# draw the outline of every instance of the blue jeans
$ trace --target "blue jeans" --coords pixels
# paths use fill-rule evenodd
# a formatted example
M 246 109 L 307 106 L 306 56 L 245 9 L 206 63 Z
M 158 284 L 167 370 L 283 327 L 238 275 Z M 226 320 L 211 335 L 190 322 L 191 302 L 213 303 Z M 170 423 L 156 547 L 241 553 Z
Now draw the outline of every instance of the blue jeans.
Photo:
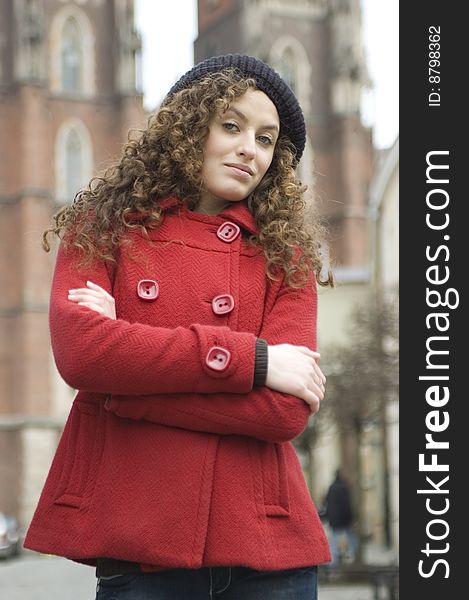
M 355 558 L 357 550 L 357 539 L 352 529 L 348 527 L 346 528 L 331 528 L 329 539 L 331 553 L 332 555 L 332 560 L 329 566 L 335 566 L 340 562 L 341 554 L 339 545 L 341 540 L 345 540 L 346 544 L 346 549 L 349 559 L 353 561 Z
M 135 573 L 98 579 L 96 600 L 278 600 L 317 600 L 317 566 L 290 569 L 275 571 L 259 571 L 244 567 L 208 567 L 194 570 L 190 569 L 174 569 L 153 573 Z

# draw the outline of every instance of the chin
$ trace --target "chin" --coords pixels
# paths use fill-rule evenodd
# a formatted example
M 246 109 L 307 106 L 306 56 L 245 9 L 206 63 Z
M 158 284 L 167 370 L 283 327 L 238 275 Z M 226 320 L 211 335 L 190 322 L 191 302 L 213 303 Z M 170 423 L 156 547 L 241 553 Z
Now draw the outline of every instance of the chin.
M 228 192 L 224 193 L 216 194 L 217 197 L 222 200 L 232 202 L 238 202 L 243 200 L 246 199 L 251 192 L 246 193 L 244 192 L 237 192 L 231 191 L 233 192 Z

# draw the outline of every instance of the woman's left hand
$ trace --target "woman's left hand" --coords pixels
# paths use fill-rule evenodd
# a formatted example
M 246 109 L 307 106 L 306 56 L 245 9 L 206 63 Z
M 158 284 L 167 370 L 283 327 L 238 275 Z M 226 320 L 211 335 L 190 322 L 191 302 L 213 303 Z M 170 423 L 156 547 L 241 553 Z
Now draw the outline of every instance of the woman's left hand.
M 89 308 L 114 320 L 116 320 L 115 300 L 111 295 L 98 285 L 90 281 L 86 282 L 87 287 L 85 288 L 73 289 L 69 290 L 68 299 L 80 305 Z

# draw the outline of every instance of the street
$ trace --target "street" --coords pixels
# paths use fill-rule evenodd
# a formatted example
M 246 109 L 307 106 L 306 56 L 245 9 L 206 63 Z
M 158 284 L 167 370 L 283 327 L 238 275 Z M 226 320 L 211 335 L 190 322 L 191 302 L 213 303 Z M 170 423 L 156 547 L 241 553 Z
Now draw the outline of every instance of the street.
M 27 553 L 26 552 L 18 558 L 10 559 L 6 561 L 0 561 L 0 599 L 5 600 L 92 600 L 95 596 L 96 580 L 94 574 L 94 569 L 64 559 Z
M 60 558 L 25 552 L 20 557 L 0 562 L 0 599 L 5 600 L 93 600 L 95 596 L 96 579 L 93 568 Z M 371 587 L 365 586 L 342 586 L 322 585 L 319 589 L 319 600 L 373 600 Z

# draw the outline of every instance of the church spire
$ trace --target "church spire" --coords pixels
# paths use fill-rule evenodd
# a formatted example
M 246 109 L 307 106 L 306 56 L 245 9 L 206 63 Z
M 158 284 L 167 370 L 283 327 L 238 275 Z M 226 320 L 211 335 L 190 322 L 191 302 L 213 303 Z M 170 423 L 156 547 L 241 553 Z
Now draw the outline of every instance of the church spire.
M 115 12 L 116 26 L 118 34 L 116 38 L 118 46 L 117 50 L 116 77 L 116 91 L 125 94 L 133 94 L 140 88 L 140 71 L 141 38 L 136 30 L 134 16 L 134 0 L 115 0 Z
M 361 9 L 360 0 L 330 0 L 332 56 L 332 78 L 331 82 L 332 96 L 332 107 L 334 112 L 339 115 L 359 115 L 361 95 L 364 86 L 369 85 L 369 79 L 362 44 Z
M 17 0 L 13 3 L 15 18 L 16 48 L 15 57 L 15 77 L 17 80 L 30 81 L 41 81 L 45 79 L 45 29 L 44 8 L 42 0 Z

